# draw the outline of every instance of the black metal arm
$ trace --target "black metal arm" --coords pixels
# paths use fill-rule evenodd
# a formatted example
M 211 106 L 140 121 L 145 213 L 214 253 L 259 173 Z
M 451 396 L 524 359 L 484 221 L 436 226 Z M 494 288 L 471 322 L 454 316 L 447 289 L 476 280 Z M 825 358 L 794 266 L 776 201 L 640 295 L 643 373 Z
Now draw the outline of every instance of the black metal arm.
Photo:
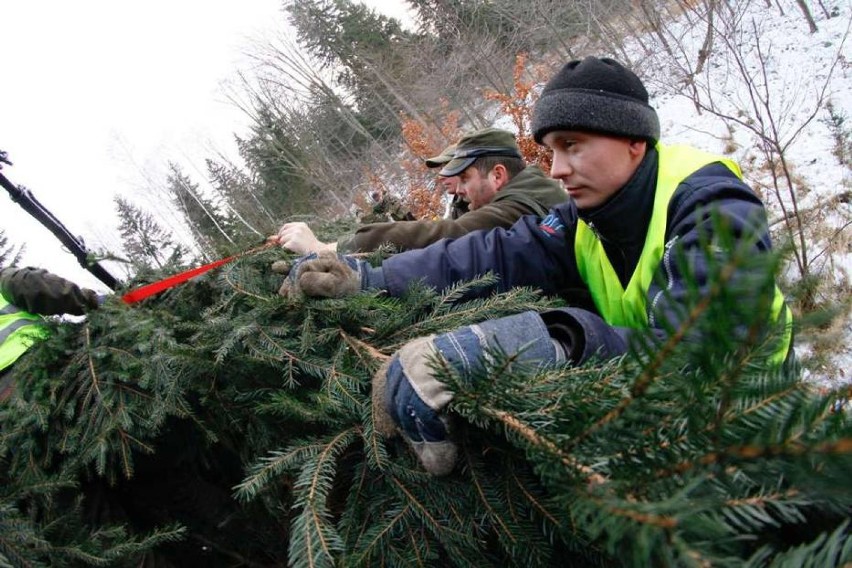
M 0 183 L 8 192 L 13 200 L 55 235 L 62 243 L 75 257 L 81 266 L 87 270 L 112 290 L 117 289 L 119 283 L 109 272 L 96 262 L 91 259 L 90 253 L 80 238 L 75 236 L 47 209 L 41 204 L 29 190 L 22 186 L 16 186 L 0 172 Z M 6 152 L 0 151 L 0 170 L 3 163 L 11 165 Z

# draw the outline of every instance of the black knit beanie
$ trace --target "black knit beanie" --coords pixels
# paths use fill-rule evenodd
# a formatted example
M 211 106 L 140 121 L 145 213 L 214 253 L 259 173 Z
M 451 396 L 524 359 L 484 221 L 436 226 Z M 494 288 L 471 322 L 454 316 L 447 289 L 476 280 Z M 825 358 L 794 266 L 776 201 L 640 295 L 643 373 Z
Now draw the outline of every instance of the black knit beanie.
M 655 110 L 648 104 L 648 93 L 640 79 L 632 72 L 613 59 L 588 57 L 567 63 L 545 86 L 534 108 L 531 129 L 535 140 L 540 144 L 547 133 L 557 130 L 578 130 L 641 138 L 657 141 L 660 135 L 659 120 Z

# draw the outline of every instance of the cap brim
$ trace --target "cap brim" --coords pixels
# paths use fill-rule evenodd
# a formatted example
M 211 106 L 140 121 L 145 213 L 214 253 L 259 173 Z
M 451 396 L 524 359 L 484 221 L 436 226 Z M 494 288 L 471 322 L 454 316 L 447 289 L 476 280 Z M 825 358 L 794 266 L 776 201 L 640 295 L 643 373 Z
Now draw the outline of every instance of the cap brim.
M 438 175 L 445 177 L 452 177 L 458 175 L 466 169 L 476 161 L 477 157 L 468 157 L 464 158 L 455 158 L 445 165 Z
M 434 168 L 438 167 L 443 166 L 448 163 L 452 160 L 452 155 L 448 156 L 438 156 L 426 159 L 425 164 L 427 168 Z

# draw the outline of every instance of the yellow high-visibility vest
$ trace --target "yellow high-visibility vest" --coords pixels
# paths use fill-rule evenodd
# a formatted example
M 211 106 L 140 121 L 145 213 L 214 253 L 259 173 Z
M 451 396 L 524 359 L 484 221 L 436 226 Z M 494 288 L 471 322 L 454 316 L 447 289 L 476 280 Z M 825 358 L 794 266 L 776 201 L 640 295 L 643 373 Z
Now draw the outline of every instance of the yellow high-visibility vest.
M 592 229 L 582 220 L 578 221 L 575 240 L 575 254 L 580 275 L 589 288 L 595 304 L 602 318 L 611 325 L 640 329 L 649 327 L 646 305 L 647 293 L 664 254 L 668 207 L 674 193 L 682 181 L 706 165 L 717 162 L 724 164 L 741 180 L 742 175 L 739 167 L 734 161 L 686 146 L 665 146 L 658 143 L 659 163 L 653 210 L 644 246 L 637 265 L 625 290 L 607 256 L 602 243 Z M 773 323 L 779 321 L 779 317 L 784 317 L 785 332 L 778 350 L 772 357 L 772 363 L 779 364 L 786 358 L 792 338 L 792 314 L 786 304 L 782 292 L 775 286 L 771 315 Z
M 0 371 L 9 367 L 22 355 L 27 351 L 34 342 L 47 337 L 48 331 L 43 324 L 43 320 L 40 316 L 26 312 L 8 302 L 4 297 L 0 294 Z

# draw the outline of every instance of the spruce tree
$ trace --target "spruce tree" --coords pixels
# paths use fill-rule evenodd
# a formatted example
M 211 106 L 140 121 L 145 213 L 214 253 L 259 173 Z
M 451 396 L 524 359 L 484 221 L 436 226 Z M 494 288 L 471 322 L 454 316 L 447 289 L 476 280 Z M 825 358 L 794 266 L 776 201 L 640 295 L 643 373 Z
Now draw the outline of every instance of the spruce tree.
M 198 249 L 207 259 L 214 259 L 233 248 L 234 242 L 229 233 L 230 225 L 229 220 L 219 209 L 218 204 L 200 191 L 199 185 L 191 180 L 176 163 L 169 163 L 168 188 L 174 203 L 178 210 L 184 217 L 188 224 L 192 238 Z
M 400 96 L 394 91 L 401 90 L 399 77 L 405 77 L 408 63 L 402 56 L 401 49 L 414 40 L 415 35 L 405 30 L 397 20 L 382 15 L 360 3 L 349 0 L 289 0 L 284 4 L 291 23 L 297 31 L 299 43 L 319 60 L 324 68 L 333 70 L 338 84 L 353 96 L 353 107 L 357 109 L 362 124 L 377 139 L 394 139 L 399 133 L 398 112 L 404 110 Z
M 149 269 L 153 268 L 162 269 L 168 265 L 179 265 L 188 253 L 187 249 L 175 241 L 174 236 L 162 228 L 152 215 L 136 206 L 128 200 L 118 196 L 114 200 L 119 220 L 119 233 L 122 239 L 122 244 L 129 261 L 138 269 Z
M 255 236 L 269 232 L 275 227 L 276 220 L 266 206 L 262 203 L 260 194 L 257 189 L 257 184 L 253 182 L 253 176 L 230 163 L 222 163 L 208 158 L 206 165 L 211 185 L 218 194 L 222 195 L 229 210 L 236 219 L 235 226 L 241 229 L 240 233 L 244 235 L 253 233 Z
M 765 363 L 776 337 L 762 332 L 769 307 L 756 303 L 773 284 L 774 264 L 764 267 L 765 279 L 740 282 L 731 278 L 737 267 L 759 261 L 733 247 L 707 247 L 713 296 L 687 298 L 685 327 L 671 330 L 667 340 L 644 335 L 624 358 L 574 367 L 534 368 L 496 349 L 480 374 L 464 380 L 436 362 L 438 372 L 456 394 L 450 409 L 458 415 L 459 465 L 448 478 L 430 478 L 401 439 L 383 439 L 373 428 L 369 381 L 382 362 L 409 340 L 491 318 L 563 304 L 525 288 L 465 301 L 471 290 L 496 284 L 490 275 L 439 294 L 416 284 L 403 299 L 372 291 L 338 300 L 286 299 L 274 293 L 282 278 L 268 269 L 281 251 L 266 250 L 133 307 L 112 300 L 82 323 L 63 324 L 14 368 L 20 393 L 0 411 L 0 474 L 4 482 L 0 520 L 26 518 L 32 541 L 56 548 L 101 530 L 124 530 L 134 544 L 115 557 L 113 565 L 148 565 L 457 566 L 841 565 L 852 559 L 848 527 L 852 438 L 847 415 L 834 404 L 843 393 L 819 393 L 799 379 L 795 367 L 772 368 Z M 46 565 L 54 559 L 32 547 L 32 555 Z M 108 539 L 91 557 L 109 552 Z M 383 251 L 369 257 L 379 264 Z
M 248 169 L 256 177 L 252 185 L 262 208 L 277 222 L 284 216 L 311 212 L 315 206 L 315 191 L 305 165 L 304 148 L 307 144 L 305 128 L 311 127 L 291 117 L 280 116 L 277 111 L 261 101 L 257 101 L 256 116 L 250 135 L 245 139 L 237 139 L 239 151 Z
M 23 245 L 17 246 L 9 242 L 9 239 L 6 235 L 4 230 L 0 229 L 0 267 L 13 266 L 19 262 L 24 250 Z

